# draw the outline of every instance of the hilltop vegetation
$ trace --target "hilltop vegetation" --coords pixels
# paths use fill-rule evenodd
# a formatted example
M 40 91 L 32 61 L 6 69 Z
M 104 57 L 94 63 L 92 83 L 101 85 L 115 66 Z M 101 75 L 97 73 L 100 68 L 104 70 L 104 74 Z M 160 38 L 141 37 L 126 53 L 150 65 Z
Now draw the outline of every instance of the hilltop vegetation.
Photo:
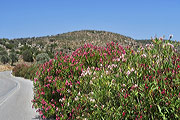
M 6 59 L 1 60 L 4 61 L 1 63 L 7 63 L 11 61 L 12 63 L 17 61 L 12 61 L 9 56 L 11 54 L 16 54 L 16 57 L 17 55 L 19 61 L 32 62 L 36 61 L 36 56 L 39 54 L 43 53 L 47 53 L 48 55 L 47 57 L 53 58 L 54 55 L 57 51 L 69 54 L 71 53 L 86 43 L 92 44 L 98 46 L 105 46 L 106 44 L 107 43 L 112 41 L 121 44 L 122 46 L 126 46 L 128 45 L 133 46 L 133 47 L 137 45 L 135 41 L 132 38 L 128 37 L 115 33 L 103 31 L 87 30 L 80 30 L 82 31 L 77 31 L 60 34 L 49 36 L 39 37 L 25 38 L 11 39 L 13 40 L 4 39 L 0 39 L 0 60 L 2 56 L 6 58 Z
M 91 44 L 97 46 L 106 46 L 106 43 L 114 42 L 118 43 L 124 47 L 126 46 L 130 46 L 132 48 L 136 49 L 140 46 L 144 46 L 147 44 L 149 44 L 153 42 L 150 40 L 135 40 L 132 38 L 115 33 L 103 31 L 89 30 L 82 30 L 80 31 L 76 31 L 60 34 L 48 36 L 40 37 L 23 38 L 11 39 L 13 40 L 5 39 L 0 39 L 0 58 L 1 64 L 11 63 L 11 65 L 27 62 L 32 63 L 40 63 L 48 61 L 46 58 L 52 59 L 55 53 L 58 52 L 62 52 L 67 54 L 71 54 L 73 52 L 78 48 L 82 47 L 85 44 Z M 46 56 L 42 55 L 46 54 Z M 36 58 L 38 58 L 38 62 Z M 179 47 L 178 50 L 180 50 Z

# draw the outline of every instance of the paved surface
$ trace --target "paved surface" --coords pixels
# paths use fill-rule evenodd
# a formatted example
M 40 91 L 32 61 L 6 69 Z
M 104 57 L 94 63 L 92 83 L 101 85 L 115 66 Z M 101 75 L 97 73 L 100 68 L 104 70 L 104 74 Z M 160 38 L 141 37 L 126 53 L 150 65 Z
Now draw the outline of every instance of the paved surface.
M 7 72 L 0 72 L 0 120 L 38 120 L 38 113 L 35 112 L 35 109 L 32 109 L 32 105 L 31 101 L 33 98 L 33 83 L 32 81 L 17 77 L 14 77 L 12 76 L 10 71 L 5 71 Z

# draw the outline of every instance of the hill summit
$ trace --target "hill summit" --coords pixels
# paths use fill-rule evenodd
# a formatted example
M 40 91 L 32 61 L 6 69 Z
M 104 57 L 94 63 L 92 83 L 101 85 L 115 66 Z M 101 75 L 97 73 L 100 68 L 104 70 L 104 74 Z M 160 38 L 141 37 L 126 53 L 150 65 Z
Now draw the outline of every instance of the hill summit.
M 76 31 L 60 34 L 48 36 L 40 37 L 24 38 L 18 39 L 14 39 L 15 41 L 19 40 L 17 41 L 29 44 L 27 43 L 34 45 L 39 45 L 44 47 L 42 48 L 47 48 L 48 46 L 52 44 L 56 44 L 56 50 L 74 51 L 75 50 L 86 43 L 92 44 L 98 46 L 105 46 L 107 42 L 108 43 L 109 43 L 113 41 L 120 44 L 120 45 L 125 46 L 129 45 L 132 46 L 136 45 L 136 41 L 132 38 L 122 35 L 115 33 L 105 31 L 89 30 L 79 30 L 81 31 Z

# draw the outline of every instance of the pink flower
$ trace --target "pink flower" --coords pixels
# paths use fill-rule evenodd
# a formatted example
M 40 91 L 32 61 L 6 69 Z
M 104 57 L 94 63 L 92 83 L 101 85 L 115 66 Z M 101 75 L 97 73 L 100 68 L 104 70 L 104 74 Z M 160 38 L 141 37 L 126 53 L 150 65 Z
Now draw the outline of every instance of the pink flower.
M 78 84 L 80 85 L 80 82 L 78 80 L 77 83 Z
M 78 70 L 78 67 L 76 67 L 76 70 Z
M 124 111 L 122 115 L 125 116 L 125 112 Z
M 65 85 L 67 86 L 68 85 L 68 81 L 67 79 Z
M 43 114 L 43 119 L 47 119 L 46 118 Z
M 145 88 L 148 89 L 147 83 L 146 85 L 145 83 Z
M 180 65 L 177 65 L 177 68 L 180 68 Z
M 42 95 L 45 95 L 45 92 L 41 92 Z
M 35 84 L 38 79 L 36 77 L 34 80 Z
M 43 115 L 42 111 L 39 111 L 40 116 L 42 113 Z
M 152 108 L 152 105 L 150 105 L 150 108 Z
M 162 90 L 161 94 L 165 94 L 165 89 L 163 89 L 163 92 Z

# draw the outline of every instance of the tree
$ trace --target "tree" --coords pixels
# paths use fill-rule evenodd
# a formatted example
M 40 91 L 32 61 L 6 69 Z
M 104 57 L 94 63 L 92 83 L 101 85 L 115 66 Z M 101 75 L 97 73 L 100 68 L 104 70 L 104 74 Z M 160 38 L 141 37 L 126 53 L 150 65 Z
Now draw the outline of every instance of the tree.
M 7 51 L 5 50 L 6 49 L 0 46 L 0 56 L 3 55 L 8 55 Z
M 37 55 L 36 58 L 37 64 L 42 64 L 48 61 L 49 61 L 50 58 L 48 54 L 46 53 L 41 53 Z
M 27 62 L 33 62 L 34 60 L 33 59 L 33 55 L 30 50 L 25 50 L 23 53 L 23 60 Z
M 11 60 L 11 66 L 13 66 L 13 63 L 18 61 L 18 57 L 16 53 L 12 52 L 9 56 Z
M 8 63 L 10 59 L 9 58 L 7 55 L 2 55 L 1 60 L 2 63 L 4 64 Z

